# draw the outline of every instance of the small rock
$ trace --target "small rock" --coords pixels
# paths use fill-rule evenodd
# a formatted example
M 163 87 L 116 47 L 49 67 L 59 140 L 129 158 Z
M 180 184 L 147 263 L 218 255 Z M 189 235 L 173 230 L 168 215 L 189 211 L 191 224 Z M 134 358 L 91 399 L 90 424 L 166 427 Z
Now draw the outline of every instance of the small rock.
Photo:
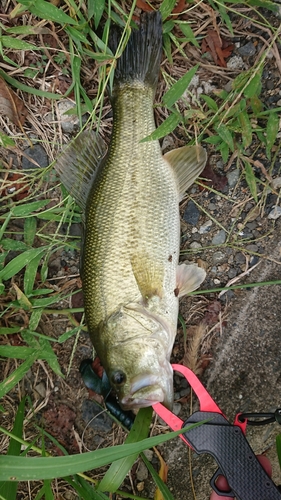
M 180 411 L 181 411 L 181 407 L 182 407 L 180 403 L 176 402 L 173 405 L 173 412 L 175 415 L 179 415 Z
M 230 270 L 229 268 L 228 274 L 228 278 L 231 279 L 232 279 L 237 276 L 237 272 L 235 268 L 231 268 Z
M 252 257 L 251 255 L 250 262 L 250 267 L 252 267 L 259 261 L 259 257 L 257 255 L 253 255 Z
M 211 212 L 212 211 L 216 210 L 217 207 L 216 204 L 215 204 L 211 202 L 210 202 L 208 206 L 208 208 Z
M 204 234 L 210 231 L 212 225 L 212 221 L 210 220 L 206 221 L 199 229 L 199 232 L 200 234 Z
M 195 241 L 194 241 L 190 244 L 190 248 L 195 249 L 202 248 L 202 246 L 199 242 Z
M 247 57 L 253 56 L 256 52 L 256 48 L 253 42 L 249 41 L 249 42 L 239 48 L 238 48 L 237 52 L 242 56 Z
M 219 279 L 216 278 L 213 280 L 215 285 L 220 285 L 221 283 Z
M 182 378 L 180 382 L 180 385 L 182 389 L 186 389 L 189 385 L 186 379 L 184 378 Z
M 181 398 L 189 395 L 190 393 L 190 387 L 189 387 L 182 389 L 180 392 L 180 394 Z
M 144 450 L 143 452 L 147 459 L 147 460 L 151 462 L 153 458 L 154 454 L 152 450 Z
M 237 183 L 239 179 L 240 173 L 239 169 L 236 169 L 231 171 L 226 174 L 229 186 L 229 188 L 234 188 Z
M 230 69 L 234 69 L 236 70 L 245 68 L 245 65 L 243 60 L 241 56 L 234 56 L 230 58 L 227 63 L 227 68 Z
M 49 164 L 49 160 L 47 155 L 45 151 L 41 145 L 36 143 L 33 147 L 29 147 L 24 151 L 26 155 L 27 155 L 39 165 L 32 163 L 28 158 L 24 157 L 22 159 L 22 169 L 25 170 L 43 168 L 47 167 Z
M 140 492 L 144 490 L 144 482 L 142 481 L 138 483 L 137 486 L 136 485 L 138 491 Z
M 235 262 L 238 264 L 244 264 L 245 262 L 245 255 L 244 257 L 243 253 L 239 252 L 235 255 Z
M 69 134 L 79 129 L 80 125 L 78 116 L 75 114 L 65 114 L 66 112 L 75 107 L 75 103 L 69 100 L 63 99 L 58 104 L 57 112 L 58 116 L 58 119 L 61 125 L 62 131 Z
M 102 410 L 94 401 L 90 400 L 84 400 L 82 404 L 82 417 L 87 424 L 97 432 L 108 432 L 111 430 L 113 423 L 112 419 L 108 416 L 106 412 L 102 411 Z
M 174 139 L 169 135 L 163 139 L 162 146 L 161 148 L 163 152 L 167 152 L 164 150 L 170 149 L 174 149 L 175 147 Z
M 229 266 L 228 263 L 224 263 L 218 266 L 219 275 L 220 274 L 222 274 L 229 270 Z
M 35 389 L 42 398 L 45 398 L 46 396 L 46 388 L 44 383 L 42 382 L 40 383 L 39 384 L 35 386 Z
M 258 248 L 259 249 L 257 245 L 253 244 L 248 245 L 246 246 L 246 250 L 250 252 L 258 252 Z
M 225 259 L 225 254 L 223 252 L 219 251 L 216 252 L 215 251 L 212 257 L 213 263 L 216 264 L 217 264 L 224 261 Z
M 226 239 L 226 234 L 224 230 L 221 230 L 217 233 L 216 233 L 212 240 L 212 245 L 219 245 L 224 243 Z
M 140 462 L 138 466 L 137 473 L 136 471 L 136 476 L 138 481 L 143 481 L 148 478 L 148 470 L 144 463 L 142 462 Z
M 256 230 L 257 224 L 254 220 L 253 222 L 250 222 L 246 224 L 246 227 L 251 231 L 253 231 L 255 228 Z
M 273 207 L 273 211 L 272 209 L 268 216 L 268 219 L 272 219 L 274 220 L 278 219 L 281 215 L 281 207 L 280 207 L 276 205 L 274 206 Z
M 185 221 L 186 222 L 193 225 L 196 225 L 199 219 L 200 213 L 197 207 L 193 201 L 191 200 L 190 200 L 187 205 L 184 212 L 183 217 L 183 218 Z
M 271 184 L 273 188 L 274 189 L 279 189 L 281 186 L 281 177 L 276 177 L 274 180 L 273 178 Z M 277 102 L 278 106 L 281 106 L 281 101 L 279 105 Z
M 269 79 L 269 81 L 268 79 L 265 83 L 265 87 L 268 89 L 266 90 L 273 90 L 275 87 L 275 83 L 274 81 Z

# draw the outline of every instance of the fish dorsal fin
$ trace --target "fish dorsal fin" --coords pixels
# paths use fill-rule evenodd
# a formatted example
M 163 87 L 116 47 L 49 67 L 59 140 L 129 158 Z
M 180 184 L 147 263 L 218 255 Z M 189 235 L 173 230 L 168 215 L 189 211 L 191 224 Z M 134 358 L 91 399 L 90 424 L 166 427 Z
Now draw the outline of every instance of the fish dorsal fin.
M 200 146 L 185 146 L 168 152 L 164 155 L 164 159 L 170 164 L 174 171 L 177 179 L 180 198 L 181 199 L 186 191 L 193 183 L 203 170 L 206 164 L 207 159 L 207 155 L 205 150 Z
M 139 290 L 145 302 L 154 296 L 162 297 L 163 291 L 164 270 L 158 266 L 156 264 L 147 254 L 143 253 L 143 254 L 131 257 L 131 262 L 133 273 L 135 277 Z
M 55 163 L 54 167 L 58 173 L 61 181 L 79 206 L 84 212 L 89 192 L 92 186 L 101 161 L 105 155 L 107 148 L 101 136 L 92 131 L 85 131 L 73 140 L 65 149 L 62 154 Z
M 178 265 L 177 272 L 177 286 L 175 290 L 175 294 L 179 297 L 181 297 L 197 289 L 201 284 L 204 280 L 206 276 L 205 270 L 199 267 L 195 264 L 188 265 L 183 263 L 183 264 Z

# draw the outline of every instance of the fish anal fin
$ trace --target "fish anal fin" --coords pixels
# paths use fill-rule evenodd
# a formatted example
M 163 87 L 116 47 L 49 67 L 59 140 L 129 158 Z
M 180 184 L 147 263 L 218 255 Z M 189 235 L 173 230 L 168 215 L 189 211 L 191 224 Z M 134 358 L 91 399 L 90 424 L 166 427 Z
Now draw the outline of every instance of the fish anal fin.
M 54 166 L 60 177 L 62 183 L 83 211 L 85 211 L 86 203 L 90 190 L 92 186 L 101 162 L 105 155 L 107 148 L 101 136 L 92 131 L 85 131 L 75 138 L 65 149 L 56 162 Z
M 204 280 L 206 276 L 205 270 L 199 267 L 195 264 L 188 265 L 183 263 L 183 264 L 178 265 L 177 272 L 177 284 L 176 288 L 174 292 L 176 296 L 181 297 L 197 289 L 201 284 Z
M 163 292 L 163 279 L 164 277 L 163 270 L 157 267 L 153 261 L 146 255 L 140 256 L 134 256 L 131 260 L 132 269 L 140 292 L 144 301 L 148 301 L 150 299 L 155 296 L 162 298 Z
M 206 151 L 200 146 L 185 146 L 166 153 L 163 158 L 170 164 L 175 174 L 177 180 L 180 198 L 181 199 L 186 191 L 193 183 L 204 169 L 207 159 Z

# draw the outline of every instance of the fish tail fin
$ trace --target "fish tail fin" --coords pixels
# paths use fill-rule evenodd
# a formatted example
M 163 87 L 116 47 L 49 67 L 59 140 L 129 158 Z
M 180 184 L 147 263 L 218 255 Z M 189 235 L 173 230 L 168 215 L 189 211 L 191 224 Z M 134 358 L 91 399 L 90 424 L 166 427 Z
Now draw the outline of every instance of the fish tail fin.
M 133 29 L 127 44 L 123 52 L 117 61 L 117 65 L 115 70 L 113 86 L 113 95 L 115 89 L 127 84 L 133 85 L 134 83 L 141 82 L 155 89 L 157 84 L 162 52 L 162 20 L 160 11 L 153 11 L 155 12 L 143 13 L 140 19 L 140 25 L 138 29 Z M 110 48 L 115 54 L 120 40 L 120 30 L 116 27 L 111 30 L 109 42 Z

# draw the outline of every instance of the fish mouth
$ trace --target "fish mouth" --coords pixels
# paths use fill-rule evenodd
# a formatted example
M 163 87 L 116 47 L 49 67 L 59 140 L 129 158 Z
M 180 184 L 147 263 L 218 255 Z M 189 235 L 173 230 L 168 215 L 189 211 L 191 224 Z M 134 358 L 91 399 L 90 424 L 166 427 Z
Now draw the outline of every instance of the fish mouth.
M 159 376 L 150 374 L 144 375 L 143 374 L 134 378 L 132 381 L 129 395 L 123 397 L 120 401 L 121 407 L 125 409 L 139 408 L 151 406 L 157 403 L 165 401 L 165 394 L 163 389 L 159 383 Z

